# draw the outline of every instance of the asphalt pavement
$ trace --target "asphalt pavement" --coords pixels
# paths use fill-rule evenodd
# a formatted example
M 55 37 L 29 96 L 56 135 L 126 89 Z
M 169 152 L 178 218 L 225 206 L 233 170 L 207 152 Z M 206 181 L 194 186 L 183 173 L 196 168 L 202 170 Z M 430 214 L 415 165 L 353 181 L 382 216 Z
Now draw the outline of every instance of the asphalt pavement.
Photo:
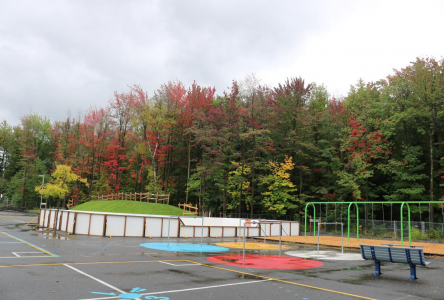
M 444 299 L 444 258 L 426 257 L 431 263 L 430 267 L 417 267 L 418 280 L 409 280 L 410 272 L 409 265 L 388 263 L 382 265 L 383 276 L 374 276 L 374 262 L 357 259 L 342 260 L 339 254 L 336 259 L 310 258 L 315 262 L 310 268 L 285 270 L 256 268 L 254 264 L 232 265 L 229 260 L 223 264 L 207 260 L 207 258 L 221 255 L 221 252 L 188 252 L 168 251 L 145 247 L 140 244 L 167 243 L 167 239 L 129 238 L 110 238 L 60 234 L 49 230 L 36 230 L 33 223 L 26 225 L 35 215 L 28 213 L 0 212 L 0 300 L 31 299 L 57 300 L 86 299 L 172 299 L 244 299 L 248 300 L 269 299 L 299 299 L 303 300 L 326 299 Z M 290 249 L 282 250 L 282 257 L 288 259 L 299 252 L 307 257 L 316 248 L 302 245 L 290 245 Z M 246 250 L 247 255 L 265 258 L 278 255 L 279 250 Z M 204 246 L 240 241 L 235 239 L 203 238 Z M 170 239 L 170 243 L 200 244 L 201 239 Z M 223 255 L 242 255 L 242 249 L 230 247 Z M 330 251 L 335 251 L 330 249 L 323 254 L 333 256 Z M 248 242 L 263 242 L 252 240 Z

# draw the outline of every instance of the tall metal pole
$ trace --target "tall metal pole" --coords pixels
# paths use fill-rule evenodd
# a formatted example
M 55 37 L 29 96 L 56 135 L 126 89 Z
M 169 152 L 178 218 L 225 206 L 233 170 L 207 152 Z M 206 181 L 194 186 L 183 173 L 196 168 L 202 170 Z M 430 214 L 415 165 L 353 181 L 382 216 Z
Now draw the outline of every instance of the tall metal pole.
M 243 263 L 245 260 L 245 230 L 246 222 L 244 222 L 243 233 Z
M 2 173 L 3 181 L 4 183 L 5 173 L 5 167 L 6 163 L 5 158 L 5 150 L 3 147 L 2 150 L 3 148 L 2 153 Z M 3 200 L 3 196 L 4 188 L 2 183 L 2 185 L 1 198 L 2 202 Z
M 39 209 L 43 208 L 42 207 L 43 199 L 43 194 L 41 193 L 40 205 Z M 42 177 L 42 185 L 41 190 L 43 189 L 44 183 L 44 176 L 46 175 L 42 174 L 44 175 L 39 175 L 37 176 Z M 46 209 L 46 204 L 45 207 Z
M 203 240 L 203 228 L 204 222 L 204 218 L 202 215 L 202 219 L 201 232 L 201 246 L 202 248 Z
M 265 225 L 265 232 L 264 239 L 264 243 L 266 243 L 267 231 L 266 232 L 267 228 L 266 223 Z M 262 225 L 260 224 L 259 224 L 260 226 Z
M 169 217 L 168 226 L 168 240 L 167 247 L 169 247 L 170 239 L 170 221 L 171 217 Z
M 317 251 L 317 255 L 319 258 L 319 250 L 320 238 L 319 240 L 320 231 L 321 223 L 319 218 L 318 225 L 318 238 Z
M 342 243 L 341 245 L 342 253 L 344 253 L 343 242 L 344 242 L 343 227 L 343 223 L 341 223 L 341 229 Z
M 42 176 L 42 188 L 40 189 L 43 189 L 44 183 L 44 176 L 46 175 L 42 174 L 44 175 L 40 175 L 38 176 Z M 41 194 L 40 209 L 42 208 L 42 199 L 43 195 Z M 46 204 L 45 207 L 46 209 Z
M 280 226 L 279 239 L 279 256 L 281 259 L 281 244 L 282 228 L 282 222 L 280 222 Z

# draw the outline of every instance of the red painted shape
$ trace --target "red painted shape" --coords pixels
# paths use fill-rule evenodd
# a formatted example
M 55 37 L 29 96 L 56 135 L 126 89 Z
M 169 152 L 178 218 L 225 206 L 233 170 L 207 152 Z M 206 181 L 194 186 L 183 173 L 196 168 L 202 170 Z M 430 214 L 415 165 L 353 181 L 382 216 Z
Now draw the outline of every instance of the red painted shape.
M 282 256 L 280 259 L 278 255 L 253 255 L 251 254 L 245 255 L 245 261 L 243 261 L 242 255 L 238 254 L 226 255 L 220 255 L 206 258 L 207 260 L 215 263 L 233 266 L 250 268 L 263 269 L 290 270 L 289 269 L 297 270 L 300 269 L 308 269 L 315 268 L 323 266 L 322 262 L 302 258 Z

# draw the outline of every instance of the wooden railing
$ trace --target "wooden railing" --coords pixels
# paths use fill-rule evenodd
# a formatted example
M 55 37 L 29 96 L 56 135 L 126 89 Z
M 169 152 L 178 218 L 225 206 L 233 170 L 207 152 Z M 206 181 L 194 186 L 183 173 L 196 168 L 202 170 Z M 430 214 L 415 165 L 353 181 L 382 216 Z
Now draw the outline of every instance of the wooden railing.
M 196 206 L 192 206 L 191 204 L 183 204 L 179 203 L 178 206 L 179 208 L 183 208 L 183 216 L 185 216 L 187 214 L 192 214 L 196 216 L 198 215 L 198 207 L 196 203 Z
M 170 196 L 169 194 L 163 194 L 141 193 L 125 193 L 121 192 L 123 193 L 110 194 L 106 195 L 99 195 L 97 196 L 97 200 L 125 200 L 134 201 L 151 202 L 158 203 L 169 204 L 169 200 Z

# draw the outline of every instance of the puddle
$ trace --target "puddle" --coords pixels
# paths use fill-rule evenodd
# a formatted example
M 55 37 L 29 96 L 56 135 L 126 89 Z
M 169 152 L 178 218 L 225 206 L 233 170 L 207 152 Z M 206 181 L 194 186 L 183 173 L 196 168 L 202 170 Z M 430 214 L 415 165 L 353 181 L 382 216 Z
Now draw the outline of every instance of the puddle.
M 341 282 L 356 285 L 362 285 L 364 280 L 365 281 L 366 281 L 378 279 L 379 278 L 375 276 L 370 274 L 366 274 L 366 275 L 359 276 L 359 277 L 355 279 L 351 279 L 341 280 Z
M 43 238 L 48 239 L 66 240 L 75 240 L 76 238 L 71 237 L 54 233 L 40 233 L 40 236 L 41 234 Z
M 355 285 L 362 285 L 362 280 L 358 279 L 353 279 L 355 280 L 344 280 L 341 282 Z
M 242 274 L 238 276 L 238 278 L 243 279 L 250 279 L 257 280 L 259 280 L 257 279 L 261 277 L 246 274 Z

